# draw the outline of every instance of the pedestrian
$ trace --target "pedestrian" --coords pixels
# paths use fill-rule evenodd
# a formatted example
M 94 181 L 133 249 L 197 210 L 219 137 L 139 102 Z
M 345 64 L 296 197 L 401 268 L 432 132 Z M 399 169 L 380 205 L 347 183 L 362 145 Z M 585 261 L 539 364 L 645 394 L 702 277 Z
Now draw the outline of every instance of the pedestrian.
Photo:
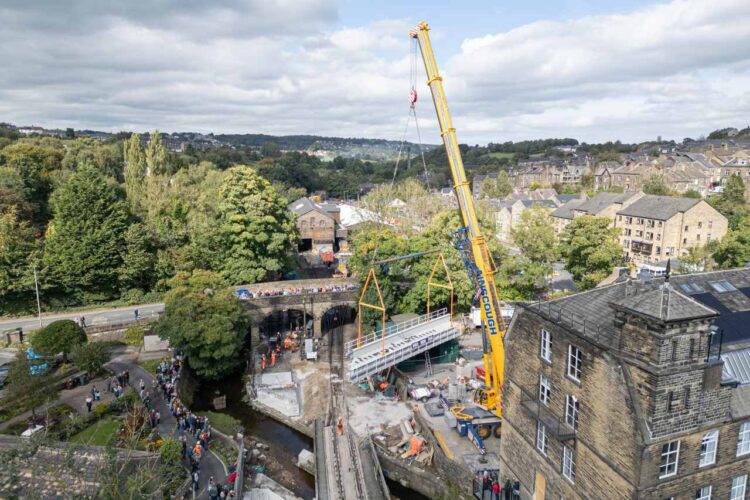
M 96 401 L 100 401 L 101 399 L 100 391 L 99 390 L 95 388 L 94 391 L 94 400 Z
M 156 424 L 159 425 L 160 423 L 160 412 L 157 410 L 155 415 L 156 419 Z
M 181 444 L 182 448 L 182 455 L 183 459 L 188 457 L 187 456 L 187 439 L 185 435 L 181 434 L 179 439 L 180 439 Z
M 92 408 L 92 405 L 93 401 L 91 397 L 87 397 L 85 401 L 87 408 L 88 412 L 91 412 Z
M 136 308 L 134 311 L 135 320 L 138 321 L 139 317 L 139 310 Z
M 125 382 L 126 385 L 129 385 L 129 370 L 128 372 L 127 370 L 123 372 L 123 375 Z
M 145 400 L 146 394 L 144 389 L 141 389 L 139 393 L 140 398 L 143 400 Z
M 343 419 L 340 417 L 339 416 L 337 423 L 337 427 L 338 433 L 339 435 L 343 434 Z
M 81 316 L 80 319 L 80 326 L 84 328 L 86 328 L 85 316 Z
M 142 377 L 139 382 L 139 386 L 142 391 L 145 389 L 145 383 Z
M 210 499 L 212 500 L 216 500 L 218 497 L 218 490 L 214 481 L 213 477 L 212 475 L 209 479 L 208 488 L 208 494 Z
M 276 363 L 276 352 L 274 351 L 272 351 L 271 356 L 271 367 L 274 367 Z
M 500 496 L 500 487 L 498 482 L 494 481 L 492 485 L 493 500 L 499 500 Z
M 112 392 L 112 383 L 111 379 L 108 378 L 107 380 L 106 389 L 107 393 Z
M 199 484 L 199 471 L 195 470 L 192 475 L 193 487 L 194 491 L 197 492 Z

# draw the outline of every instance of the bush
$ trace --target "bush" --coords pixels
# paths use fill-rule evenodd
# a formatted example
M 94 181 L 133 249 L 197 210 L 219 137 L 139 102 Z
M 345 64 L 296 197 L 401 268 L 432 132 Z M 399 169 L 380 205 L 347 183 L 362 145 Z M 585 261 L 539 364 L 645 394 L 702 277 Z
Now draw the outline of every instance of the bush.
M 102 369 L 103 364 L 107 362 L 109 355 L 107 351 L 106 346 L 101 343 L 95 342 L 88 344 L 78 345 L 71 351 L 71 359 L 76 367 L 80 370 L 85 371 L 92 375 L 99 373 Z
M 33 348 L 36 353 L 48 356 L 53 356 L 59 353 L 63 353 L 64 357 L 73 350 L 74 347 L 87 342 L 87 337 L 85 332 L 82 327 L 72 320 L 60 320 L 51 323 L 45 327 L 32 334 L 31 339 L 31 343 Z
M 234 436 L 235 433 L 242 428 L 241 422 L 228 414 L 212 412 L 199 412 L 198 414 L 202 416 L 208 417 L 210 426 L 213 428 L 230 437 Z
M 96 405 L 94 409 L 94 415 L 96 419 L 100 419 L 107 414 L 110 410 L 110 406 L 106 403 L 101 402 L 97 404 Z
M 141 326 L 132 326 L 125 331 L 124 336 L 124 340 L 127 345 L 139 346 L 144 344 L 144 340 L 145 328 Z

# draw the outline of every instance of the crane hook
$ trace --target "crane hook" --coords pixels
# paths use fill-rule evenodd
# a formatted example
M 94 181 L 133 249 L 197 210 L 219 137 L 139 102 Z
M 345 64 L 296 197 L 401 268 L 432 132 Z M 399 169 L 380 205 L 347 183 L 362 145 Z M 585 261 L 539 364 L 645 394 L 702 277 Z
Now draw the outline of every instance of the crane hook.
M 415 88 L 412 88 L 409 94 L 409 98 L 410 106 L 411 109 L 414 109 L 417 101 L 418 100 L 418 96 L 417 92 Z

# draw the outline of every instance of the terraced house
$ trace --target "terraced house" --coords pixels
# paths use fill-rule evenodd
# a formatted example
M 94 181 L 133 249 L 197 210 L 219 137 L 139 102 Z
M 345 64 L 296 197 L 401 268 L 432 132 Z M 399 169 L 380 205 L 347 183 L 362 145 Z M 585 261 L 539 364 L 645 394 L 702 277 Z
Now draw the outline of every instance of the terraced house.
M 745 499 L 750 468 L 750 370 L 727 367 L 721 349 L 750 341 L 746 326 L 750 312 L 750 269 L 677 276 L 649 284 L 632 279 L 544 303 L 521 305 L 509 328 L 505 346 L 509 359 L 504 390 L 504 420 L 500 456 L 501 468 L 509 478 L 521 482 L 522 498 L 609 499 Z M 732 355 L 750 359 L 750 351 L 732 350 Z
M 728 226 L 727 219 L 703 200 L 663 196 L 646 195 L 615 213 L 614 226 L 621 229 L 620 240 L 626 257 L 630 258 L 637 262 L 656 262 L 686 255 L 691 247 L 701 247 L 712 240 L 720 240 L 726 234 Z

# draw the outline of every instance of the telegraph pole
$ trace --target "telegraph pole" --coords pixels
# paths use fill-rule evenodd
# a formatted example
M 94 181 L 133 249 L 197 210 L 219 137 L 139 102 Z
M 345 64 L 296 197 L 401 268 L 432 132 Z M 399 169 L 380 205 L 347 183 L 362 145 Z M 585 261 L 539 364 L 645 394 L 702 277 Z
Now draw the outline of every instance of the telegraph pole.
M 35 284 L 36 298 L 38 310 L 38 316 L 40 330 L 42 327 L 42 320 L 41 313 L 40 298 L 37 274 L 36 266 L 34 266 L 34 278 Z

